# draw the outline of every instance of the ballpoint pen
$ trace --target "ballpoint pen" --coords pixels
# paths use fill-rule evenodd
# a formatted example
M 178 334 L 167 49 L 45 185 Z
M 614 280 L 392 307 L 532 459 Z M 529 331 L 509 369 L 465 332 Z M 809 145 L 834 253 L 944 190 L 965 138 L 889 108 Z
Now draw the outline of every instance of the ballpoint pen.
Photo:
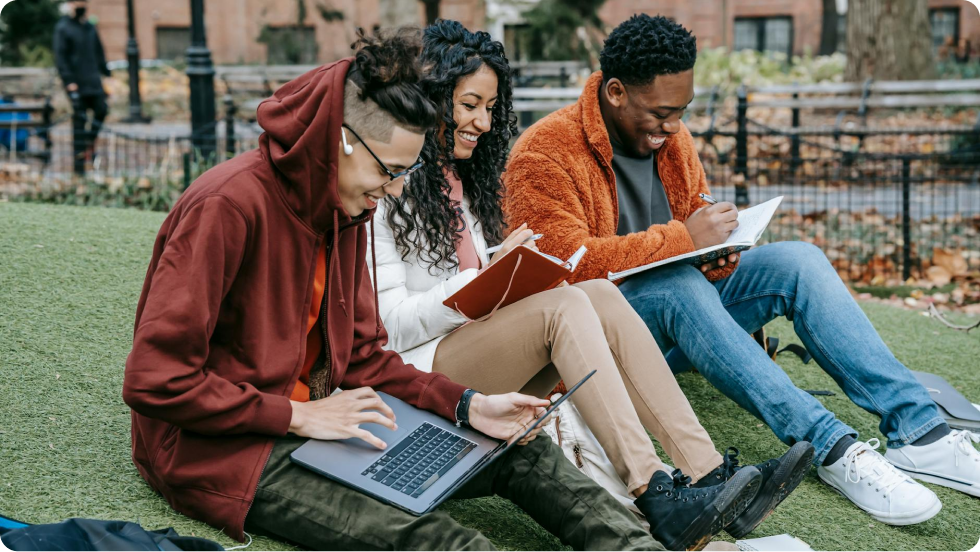
M 532 241 L 535 241 L 543 237 L 543 234 L 534 234 L 522 243 L 521 245 L 525 244 Z M 496 245 L 498 246 L 491 247 L 487 249 L 487 254 L 493 254 L 499 251 L 502 247 L 502 245 Z
M 715 204 L 718 202 L 713 197 L 707 194 L 701 193 L 700 192 L 699 196 L 702 200 L 710 204 Z

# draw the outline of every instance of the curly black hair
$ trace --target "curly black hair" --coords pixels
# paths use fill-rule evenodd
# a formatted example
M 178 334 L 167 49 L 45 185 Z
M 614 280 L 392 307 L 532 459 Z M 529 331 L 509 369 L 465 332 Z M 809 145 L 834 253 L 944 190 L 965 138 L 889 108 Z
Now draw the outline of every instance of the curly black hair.
M 422 83 L 430 97 L 441 108 L 442 128 L 427 132 L 422 152 L 424 167 L 412 175 L 400 198 L 386 197 L 386 220 L 392 229 L 397 247 L 404 262 L 413 252 L 431 273 L 437 266 L 449 270 L 459 267 L 456 252 L 459 229 L 464 227 L 461 213 L 455 209 L 449 198 L 450 188 L 443 170 L 452 170 L 460 179 L 474 215 L 478 221 L 489 245 L 502 242 L 505 225 L 501 205 L 503 190 L 501 176 L 506 162 L 510 139 L 517 134 L 517 120 L 512 107 L 512 72 L 502 44 L 485 32 L 470 32 L 457 21 L 440 20 L 424 30 L 421 61 L 426 74 Z M 491 112 L 491 131 L 481 135 L 471 159 L 454 159 L 454 135 L 457 125 L 453 117 L 453 95 L 458 82 L 485 66 L 494 71 L 498 80 L 498 97 Z
M 627 85 L 648 85 L 658 76 L 680 73 L 694 68 L 697 54 L 696 39 L 689 31 L 679 24 L 659 15 L 654 17 L 644 14 L 637 14 L 617 26 L 605 40 L 603 49 L 600 54 L 600 65 L 604 82 L 614 77 Z

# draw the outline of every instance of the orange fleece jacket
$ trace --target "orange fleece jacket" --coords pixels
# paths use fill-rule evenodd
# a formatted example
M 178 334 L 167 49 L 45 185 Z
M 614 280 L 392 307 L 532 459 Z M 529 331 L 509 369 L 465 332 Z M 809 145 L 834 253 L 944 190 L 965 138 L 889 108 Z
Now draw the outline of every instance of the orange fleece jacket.
M 693 251 L 694 243 L 683 222 L 696 210 L 707 204 L 698 197 L 699 193 L 709 194 L 704 170 L 697 153 L 693 138 L 684 124 L 678 134 L 668 137 L 657 156 L 658 168 L 674 219 L 666 224 L 655 224 L 645 231 L 622 236 L 617 235 L 619 215 L 616 182 L 612 164 L 613 150 L 599 107 L 599 92 L 602 82 L 601 71 L 590 76 L 578 101 L 543 118 L 522 134 L 512 150 L 504 177 L 507 191 L 502 205 L 511 229 L 527 221 L 530 228 L 545 235 L 537 244 L 541 251 L 566 259 L 583 244 L 589 249 L 570 282 L 607 278 L 609 272 L 617 272 Z M 714 281 L 727 277 L 737 267 L 736 263 L 707 272 L 708 279 Z

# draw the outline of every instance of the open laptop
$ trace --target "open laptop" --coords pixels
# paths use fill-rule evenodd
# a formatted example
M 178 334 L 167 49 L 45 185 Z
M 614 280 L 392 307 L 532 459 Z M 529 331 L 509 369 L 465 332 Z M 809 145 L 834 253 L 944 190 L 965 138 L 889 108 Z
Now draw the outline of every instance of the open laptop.
M 291 454 L 291 461 L 320 474 L 415 515 L 421 515 L 433 510 L 484 468 L 532 431 L 594 374 L 593 370 L 561 397 L 525 431 L 505 441 L 489 437 L 470 428 L 462 427 L 427 411 L 421 410 L 385 393 L 377 393 L 393 411 L 398 421 L 398 430 L 394 431 L 377 424 L 365 424 L 360 426 L 388 443 L 388 448 L 382 451 L 358 438 L 324 441 L 311 439 Z

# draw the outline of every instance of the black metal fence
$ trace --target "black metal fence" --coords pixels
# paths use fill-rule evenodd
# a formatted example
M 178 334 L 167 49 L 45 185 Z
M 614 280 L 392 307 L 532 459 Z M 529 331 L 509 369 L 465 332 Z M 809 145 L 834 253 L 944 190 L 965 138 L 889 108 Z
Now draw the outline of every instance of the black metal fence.
M 707 111 L 687 120 L 695 137 L 708 182 L 714 197 L 747 206 L 783 195 L 781 206 L 763 241 L 803 240 L 821 246 L 844 279 L 857 282 L 917 278 L 931 265 L 936 248 L 961 253 L 971 270 L 980 270 L 980 125 L 906 128 L 873 127 L 860 120 L 846 124 L 840 115 L 824 126 L 802 126 L 801 119 L 819 123 L 829 117 L 817 111 L 791 107 L 790 125 L 768 122 L 773 109 L 754 106 L 743 93 L 726 119 L 707 102 Z M 89 204 L 129 205 L 166 210 L 190 182 L 210 166 L 255 147 L 261 130 L 229 100 L 225 102 L 222 117 L 206 135 L 191 138 L 186 125 L 108 128 L 100 135 L 94 156 L 86 161 L 85 179 L 72 178 L 74 157 L 70 124 L 66 122 L 30 136 L 28 150 L 48 150 L 48 156 L 24 155 L 12 144 L 0 152 L 0 195 Z
M 106 126 L 102 129 L 92 150 L 79 152 L 70 120 L 54 120 L 51 127 L 32 128 L 19 135 L 20 140 L 0 144 L 0 197 L 56 201 L 65 203 L 119 206 L 132 205 L 150 209 L 167 210 L 186 187 L 207 169 L 238 154 L 256 147 L 260 130 L 256 124 L 238 120 L 236 106 L 226 101 L 223 117 L 194 137 L 185 124 L 155 123 L 151 125 Z
M 968 270 L 980 270 L 980 124 L 906 128 L 842 125 L 840 115 L 833 125 L 802 127 L 798 108 L 793 110 L 791 127 L 775 127 L 751 118 L 745 94 L 740 94 L 734 118 L 717 126 L 717 117 L 702 117 L 702 126 L 691 123 L 713 196 L 742 205 L 756 204 L 781 195 L 784 199 L 763 241 L 803 240 L 820 246 L 845 280 L 866 283 L 886 279 L 922 278 L 937 249 L 965 258 Z

